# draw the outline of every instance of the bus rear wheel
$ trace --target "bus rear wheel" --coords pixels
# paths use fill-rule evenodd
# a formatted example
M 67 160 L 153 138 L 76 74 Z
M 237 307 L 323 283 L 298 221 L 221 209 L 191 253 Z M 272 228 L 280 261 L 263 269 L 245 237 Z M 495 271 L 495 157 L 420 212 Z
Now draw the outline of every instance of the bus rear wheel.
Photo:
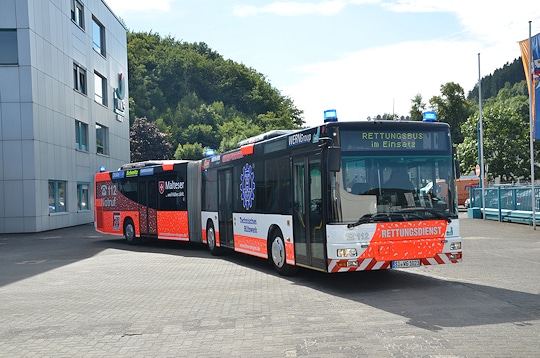
M 133 245 L 139 244 L 140 240 L 136 237 L 134 225 L 132 220 L 131 219 L 127 219 L 124 223 L 124 236 L 128 244 Z
M 285 276 L 289 276 L 295 274 L 297 270 L 297 268 L 286 263 L 286 250 L 284 242 L 283 236 L 280 230 L 276 230 L 271 237 L 270 253 L 269 258 L 275 269 L 279 274 Z

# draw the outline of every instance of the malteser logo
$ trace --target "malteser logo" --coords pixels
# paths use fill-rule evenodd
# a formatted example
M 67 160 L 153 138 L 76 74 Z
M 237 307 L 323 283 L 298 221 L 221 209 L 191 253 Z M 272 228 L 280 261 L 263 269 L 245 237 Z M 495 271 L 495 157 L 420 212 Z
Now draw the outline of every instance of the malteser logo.
M 183 190 L 185 185 L 185 182 L 179 182 L 172 180 L 168 181 L 159 181 L 158 184 L 159 193 L 164 195 L 165 190 Z
M 159 181 L 158 184 L 159 193 L 162 194 L 164 194 L 165 188 L 165 182 L 163 181 Z

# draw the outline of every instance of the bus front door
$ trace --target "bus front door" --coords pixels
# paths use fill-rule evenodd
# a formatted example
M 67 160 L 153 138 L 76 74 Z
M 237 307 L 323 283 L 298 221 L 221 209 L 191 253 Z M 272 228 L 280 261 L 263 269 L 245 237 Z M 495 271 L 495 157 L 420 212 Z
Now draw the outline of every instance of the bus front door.
M 320 269 L 326 269 L 327 265 L 325 258 L 324 231 L 324 227 L 322 219 L 322 188 L 321 155 L 313 155 L 309 156 L 297 156 L 293 160 L 293 227 L 295 254 L 296 263 L 302 265 Z
M 231 248 L 234 248 L 233 235 L 233 226 L 232 203 L 233 184 L 232 183 L 232 169 L 229 169 L 218 172 L 218 205 L 219 227 L 219 233 L 220 245 Z
M 139 219 L 140 235 L 157 235 L 158 231 L 157 224 L 157 197 L 158 193 L 157 182 L 156 178 L 147 178 L 143 179 L 140 179 L 138 183 L 139 201 Z

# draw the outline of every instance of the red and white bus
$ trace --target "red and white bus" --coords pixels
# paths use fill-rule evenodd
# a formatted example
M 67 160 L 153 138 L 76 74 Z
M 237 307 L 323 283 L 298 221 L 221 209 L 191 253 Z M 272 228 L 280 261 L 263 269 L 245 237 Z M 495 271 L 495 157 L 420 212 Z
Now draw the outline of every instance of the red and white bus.
M 130 244 L 138 243 L 142 237 L 195 242 L 200 241 L 200 222 L 195 215 L 188 215 L 189 212 L 197 213 L 200 209 L 200 183 L 200 163 L 185 161 L 149 161 L 127 164 L 115 171 L 109 172 L 100 172 L 95 175 L 95 227 L 98 232 L 116 235 L 123 235 Z
M 290 274 L 299 266 L 331 273 L 413 267 L 462 262 L 462 254 L 456 185 L 457 163 L 451 142 L 449 127 L 446 123 L 381 121 L 363 122 L 329 122 L 316 127 L 297 131 L 273 131 L 241 142 L 238 149 L 196 161 L 132 163 L 116 171 L 96 174 L 96 229 L 101 232 L 122 235 L 131 243 L 143 236 L 206 243 L 214 256 L 229 250 L 268 259 L 280 274 Z
M 201 225 L 204 239 L 212 253 L 217 254 L 225 248 L 271 260 L 278 273 L 289 274 L 298 266 L 329 272 L 340 272 L 412 267 L 461 262 L 462 256 L 456 189 L 456 160 L 450 137 L 449 127 L 446 123 L 376 121 L 372 122 L 329 122 L 317 127 L 293 132 L 271 132 L 243 141 L 238 149 L 203 160 Z M 438 183 L 435 190 L 428 190 L 430 183 Z

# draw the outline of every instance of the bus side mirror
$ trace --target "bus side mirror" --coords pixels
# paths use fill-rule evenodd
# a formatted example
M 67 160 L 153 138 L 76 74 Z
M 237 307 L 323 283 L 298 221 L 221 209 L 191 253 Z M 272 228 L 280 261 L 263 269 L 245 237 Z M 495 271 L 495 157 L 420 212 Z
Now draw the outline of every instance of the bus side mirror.
M 328 150 L 327 164 L 329 173 L 330 172 L 339 172 L 341 169 L 341 148 L 339 147 L 329 147 Z

